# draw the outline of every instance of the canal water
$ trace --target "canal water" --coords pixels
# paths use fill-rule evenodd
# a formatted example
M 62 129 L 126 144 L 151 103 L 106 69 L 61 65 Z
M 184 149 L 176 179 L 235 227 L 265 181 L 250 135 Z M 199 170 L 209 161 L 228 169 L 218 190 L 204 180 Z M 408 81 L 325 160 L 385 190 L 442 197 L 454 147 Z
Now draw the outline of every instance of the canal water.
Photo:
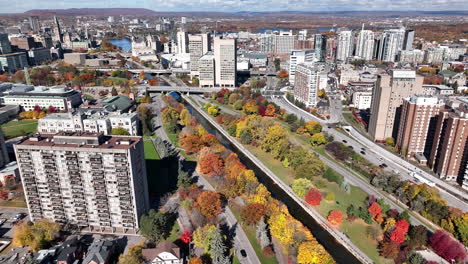
M 186 104 L 187 108 L 194 118 L 211 133 L 217 136 L 217 137 L 224 146 L 237 154 L 240 159 L 248 168 L 253 170 L 261 183 L 264 184 L 271 193 L 273 197 L 284 203 L 288 208 L 290 214 L 305 225 L 310 230 L 317 240 L 332 256 L 337 263 L 342 264 L 356 264 L 361 263 L 358 259 L 343 246 L 335 240 L 335 238 L 319 225 L 312 216 L 311 216 L 298 204 L 280 187 L 274 183 L 272 179 L 269 177 L 248 158 L 225 138 L 224 135 L 215 128 L 199 113 L 193 109 L 190 105 Z

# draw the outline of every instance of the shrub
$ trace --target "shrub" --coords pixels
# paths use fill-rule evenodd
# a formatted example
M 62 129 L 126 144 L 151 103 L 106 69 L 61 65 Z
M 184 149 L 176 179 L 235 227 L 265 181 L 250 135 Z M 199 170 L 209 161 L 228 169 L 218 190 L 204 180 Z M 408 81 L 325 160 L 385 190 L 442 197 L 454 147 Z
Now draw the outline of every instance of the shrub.
M 333 201 L 335 198 L 335 196 L 333 192 L 328 192 L 325 197 L 324 199 L 328 201 Z

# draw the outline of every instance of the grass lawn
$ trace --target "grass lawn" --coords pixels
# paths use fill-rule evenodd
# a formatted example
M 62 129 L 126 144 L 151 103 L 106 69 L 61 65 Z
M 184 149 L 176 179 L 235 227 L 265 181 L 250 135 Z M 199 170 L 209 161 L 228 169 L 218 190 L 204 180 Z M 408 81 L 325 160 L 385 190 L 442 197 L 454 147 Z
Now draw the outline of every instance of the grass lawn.
M 166 240 L 166 241 L 175 242 L 181 235 L 180 229 L 179 225 L 177 221 L 174 221 L 174 223 L 172 227 L 172 229 L 169 236 Z
M 16 207 L 27 208 L 27 205 L 25 201 L 17 200 L 14 200 L 10 201 L 4 201 L 0 202 L 0 206 L 11 207 Z
M 169 133 L 168 130 L 168 124 L 163 124 L 165 130 L 167 135 L 168 135 L 169 139 L 173 145 L 178 146 L 178 135 L 173 133 Z
M 18 121 L 11 121 L 5 124 L 2 124 L 1 127 L 4 134 L 5 138 L 13 138 L 19 136 L 24 135 L 38 131 L 37 130 L 38 120 L 20 120 Z
M 231 263 L 236 264 L 241 264 L 239 260 L 236 255 L 234 255 L 233 260 L 233 262 Z
M 148 160 L 156 160 L 160 159 L 160 158 L 154 146 L 152 141 L 144 141 L 144 151 L 145 159 Z

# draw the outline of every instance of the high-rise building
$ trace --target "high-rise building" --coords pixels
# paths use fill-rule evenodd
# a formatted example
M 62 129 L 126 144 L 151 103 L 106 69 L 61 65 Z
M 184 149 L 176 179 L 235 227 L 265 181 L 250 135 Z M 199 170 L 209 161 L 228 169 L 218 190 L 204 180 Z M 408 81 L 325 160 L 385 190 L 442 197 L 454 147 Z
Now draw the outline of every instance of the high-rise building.
M 306 29 L 302 29 L 304 30 L 300 30 L 298 33 L 298 40 L 302 41 L 307 40 L 308 30 Z
M 379 50 L 378 59 L 387 62 L 395 62 L 396 58 L 399 53 L 399 51 L 403 49 L 404 38 L 405 32 L 404 27 L 399 29 L 393 29 L 385 30 L 382 36 L 382 38 L 379 44 L 380 44 Z
M 12 73 L 16 72 L 17 70 L 21 70 L 25 67 L 29 67 L 27 55 L 25 52 L 15 52 L 17 53 L 0 54 L 0 71 L 2 71 Z
M 198 60 L 205 54 L 210 50 L 209 35 L 210 34 L 202 34 L 198 35 L 188 35 L 189 43 L 190 63 L 190 67 L 191 75 L 197 75 L 199 74 L 198 65 Z
M 0 54 L 7 54 L 12 52 L 11 44 L 8 37 L 8 34 L 4 33 L 0 33 Z
M 372 60 L 373 58 L 374 44 L 374 35 L 373 31 L 369 30 L 364 30 L 364 24 L 362 28 L 362 29 L 359 33 L 356 46 L 356 56 L 360 57 L 365 60 Z
M 199 59 L 199 86 L 202 87 L 214 87 L 215 85 L 215 65 L 214 56 L 212 52 L 209 52 L 203 56 Z
M 54 32 L 54 40 L 57 41 L 61 41 L 59 42 L 63 43 L 63 36 L 59 21 L 57 17 L 55 15 L 54 18 L 54 25 L 55 23 Z
M 403 45 L 402 49 L 405 50 L 411 50 L 413 49 L 414 35 L 415 34 L 414 30 L 408 29 L 404 31 L 406 32 L 405 33 L 404 38 Z
M 236 66 L 237 60 L 236 58 L 237 54 L 236 39 L 223 39 L 216 37 L 214 40 L 214 48 L 215 70 L 215 82 L 217 86 L 226 87 L 235 87 L 237 79 L 237 70 Z
M 318 99 L 318 93 L 320 81 L 320 70 L 318 66 L 313 63 L 304 63 L 296 65 L 295 76 L 295 83 L 293 93 L 294 97 L 298 100 L 303 103 L 308 107 L 315 107 L 317 103 Z
M 31 36 L 20 36 L 18 37 L 11 37 L 10 40 L 11 45 L 15 46 L 15 47 L 17 50 L 26 51 L 30 50 L 36 47 L 35 41 L 33 37 Z
M 291 50 L 293 50 L 297 41 L 297 35 L 295 35 L 290 31 L 280 31 L 279 35 L 274 35 L 274 53 L 279 54 L 289 54 Z
M 9 163 L 10 160 L 8 154 L 5 142 L 3 131 L 2 132 L 0 128 L 0 168 L 4 167 L 5 165 Z
M 180 32 L 177 32 L 177 53 L 180 54 L 184 54 L 188 53 L 188 36 L 187 32 L 182 31 L 178 31 Z
M 294 85 L 295 78 L 295 74 L 296 66 L 301 63 L 308 62 L 312 62 L 317 61 L 316 56 L 315 50 L 292 50 L 290 54 L 289 67 L 289 81 L 291 85 Z
M 29 19 L 30 26 L 33 31 L 36 32 L 36 33 L 41 31 L 41 25 L 39 19 L 39 17 L 37 16 L 30 16 Z
M 336 61 L 345 61 L 348 57 L 352 56 L 353 48 L 353 32 L 349 30 L 342 30 L 338 33 L 337 42 Z
M 314 37 L 314 49 L 316 54 L 316 58 L 321 62 L 324 62 L 326 57 L 326 53 L 327 41 L 328 36 L 325 34 L 316 34 Z
M 438 117 L 433 144 L 428 164 L 440 178 L 449 181 L 457 181 L 465 186 L 468 178 L 466 172 L 468 160 L 468 147 L 467 143 L 468 135 L 468 131 L 466 128 L 468 125 L 468 104 L 461 104 L 458 108 L 451 110 L 443 110 L 439 112 Z
M 396 142 L 396 146 L 401 154 L 409 157 L 419 153 L 428 157 L 430 153 L 434 136 L 437 118 L 436 117 L 443 106 L 443 102 L 436 97 L 418 96 L 412 96 L 403 100 L 400 123 Z
M 186 17 L 181 17 L 181 24 L 186 24 L 187 22 L 187 21 Z
M 417 76 L 415 71 L 409 70 L 392 70 L 391 74 L 382 74 L 378 76 L 375 89 L 373 91 L 370 120 L 368 130 L 373 140 L 378 141 L 382 141 L 389 137 L 396 138 L 400 121 L 401 111 L 401 107 L 403 103 L 403 99 L 415 95 L 423 95 L 423 77 Z
M 115 20 L 114 16 L 109 16 L 107 20 L 109 23 L 114 23 L 115 21 Z
M 142 137 L 106 136 L 101 134 L 79 133 L 60 133 L 53 135 L 35 135 L 14 146 L 31 221 L 36 221 L 43 218 L 62 223 L 69 223 L 91 231 L 124 233 L 137 231 L 139 227 L 139 219 L 147 210 L 149 206 L 145 162 Z

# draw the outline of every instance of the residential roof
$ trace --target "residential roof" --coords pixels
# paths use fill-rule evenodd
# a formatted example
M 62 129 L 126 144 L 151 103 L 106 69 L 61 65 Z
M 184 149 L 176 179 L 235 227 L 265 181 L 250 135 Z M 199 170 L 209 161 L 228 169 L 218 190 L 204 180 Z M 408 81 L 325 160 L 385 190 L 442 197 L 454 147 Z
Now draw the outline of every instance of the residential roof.
M 86 256 L 81 264 L 98 263 L 106 263 L 109 257 L 112 253 L 114 246 L 114 241 L 102 239 L 101 239 L 93 241 L 93 242 L 90 246 L 86 255 Z
M 180 252 L 180 248 L 173 243 L 171 242 L 166 241 L 159 243 L 156 248 L 146 249 L 142 249 L 142 254 L 145 260 L 149 261 L 153 261 L 158 255 L 164 252 L 167 252 L 172 254 L 178 258 L 182 257 L 181 256 Z
M 119 111 L 124 111 L 128 109 L 133 105 L 133 101 L 128 97 L 123 95 L 118 95 L 107 99 L 102 102 L 107 106 L 105 106 L 106 110 L 110 111 L 121 110 Z

